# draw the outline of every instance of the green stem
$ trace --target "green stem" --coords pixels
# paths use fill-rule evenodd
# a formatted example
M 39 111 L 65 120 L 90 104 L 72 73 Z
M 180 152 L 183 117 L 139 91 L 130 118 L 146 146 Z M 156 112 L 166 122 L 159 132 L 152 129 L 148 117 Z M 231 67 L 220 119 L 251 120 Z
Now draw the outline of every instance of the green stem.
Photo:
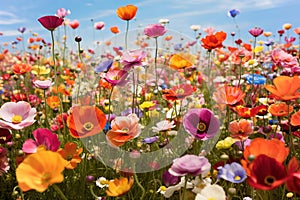
M 185 177 L 185 183 L 184 184 L 182 196 L 180 198 L 181 200 L 185 200 L 186 190 L 187 183 L 188 179 L 189 178 Z
M 93 184 L 92 186 L 91 184 L 89 188 L 92 195 L 95 199 L 98 199 L 98 196 L 94 193 L 93 188 Z
M 51 32 L 52 48 L 52 56 L 54 68 L 55 77 L 55 81 L 54 81 L 56 86 L 56 90 L 58 93 L 58 89 L 57 74 L 57 69 L 55 59 L 55 50 L 54 48 L 55 44 L 53 31 L 49 31 Z
M 64 194 L 58 186 L 54 184 L 53 187 L 57 193 L 58 193 L 61 198 L 61 199 L 66 200 L 68 200 Z
M 158 92 L 158 76 L 157 72 L 158 74 L 157 69 L 157 61 L 158 47 L 158 41 L 156 36 L 155 38 L 155 60 L 154 58 L 155 64 L 154 62 L 155 66 L 154 64 L 155 68 L 155 72 L 156 80 L 155 86 L 156 84 L 156 89 Z
M 113 91 L 114 88 L 113 85 L 109 95 L 109 101 L 108 114 L 108 122 L 110 125 L 110 117 L 111 111 L 110 113 L 111 103 L 111 98 Z
M 134 173 L 134 179 L 138 186 L 142 191 L 142 194 L 140 198 L 142 200 L 144 200 L 145 193 L 145 189 L 144 188 L 139 181 L 138 177 L 136 173 Z
M 125 48 L 127 51 L 127 41 L 129 26 L 129 20 L 127 20 L 126 27 L 125 40 Z

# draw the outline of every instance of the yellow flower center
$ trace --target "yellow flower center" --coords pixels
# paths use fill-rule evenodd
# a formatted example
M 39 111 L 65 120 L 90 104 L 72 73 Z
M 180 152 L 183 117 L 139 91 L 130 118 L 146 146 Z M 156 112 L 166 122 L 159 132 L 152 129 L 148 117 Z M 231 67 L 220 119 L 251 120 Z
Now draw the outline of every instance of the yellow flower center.
M 241 180 L 241 177 L 237 175 L 234 177 L 234 180 L 238 181 Z
M 252 65 L 256 62 L 252 59 L 248 61 L 249 66 L 250 65 Z
M 211 197 L 206 200 L 215 200 L 217 199 Z
M 162 191 L 166 191 L 167 189 L 167 187 L 165 186 L 161 186 L 160 189 Z
M 14 115 L 12 118 L 12 122 L 16 124 L 20 123 L 22 120 L 22 116 L 18 115 Z
M 122 129 L 122 131 L 127 133 L 129 130 L 130 129 L 126 127 Z
M 100 183 L 101 185 L 105 185 L 109 184 L 109 181 L 107 180 L 101 180 Z
M 94 125 L 90 122 L 86 122 L 83 126 L 86 131 L 89 131 L 93 129 Z
M 276 180 L 277 179 L 273 176 L 267 176 L 266 178 L 265 176 L 264 183 L 268 185 L 272 185 Z
M 206 124 L 202 122 L 199 122 L 197 126 L 197 130 L 201 132 L 205 131 L 206 129 Z
M 176 90 L 176 93 L 179 94 L 184 94 L 184 89 L 180 88 Z
M 43 184 L 48 183 L 51 179 L 51 174 L 47 172 L 43 174 L 41 178 L 41 183 Z

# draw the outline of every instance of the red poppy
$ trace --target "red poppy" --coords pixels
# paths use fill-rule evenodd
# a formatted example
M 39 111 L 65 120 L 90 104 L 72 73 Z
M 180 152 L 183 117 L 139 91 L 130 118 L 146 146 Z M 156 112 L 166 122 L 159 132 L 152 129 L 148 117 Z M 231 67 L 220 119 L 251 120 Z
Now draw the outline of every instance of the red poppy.
M 117 16 L 123 20 L 127 20 L 128 21 L 134 18 L 138 9 L 136 6 L 132 5 L 125 5 L 127 6 L 119 7 L 116 12 Z
M 31 65 L 24 63 L 16 63 L 18 64 L 14 64 L 12 67 L 14 73 L 17 74 L 24 74 L 30 71 L 32 67 Z
M 286 184 L 288 191 L 294 192 L 300 195 L 300 167 L 298 162 L 296 158 L 294 156 L 290 161 L 287 168 L 288 172 L 289 175 L 291 176 L 286 183 Z
M 207 35 L 206 37 L 201 39 L 202 43 L 203 43 L 202 46 L 209 51 L 213 50 L 212 49 L 224 47 L 223 46 L 222 42 L 226 39 L 227 34 L 224 32 L 221 31 L 211 35 Z
M 83 138 L 95 135 L 101 132 L 104 128 L 106 124 L 106 117 L 104 113 L 98 108 L 95 106 L 76 106 L 72 108 L 71 113 L 68 117 L 67 121 L 67 125 L 69 128 L 71 136 L 75 138 Z
M 55 16 L 44 16 L 38 19 L 38 20 L 44 28 L 45 28 L 50 31 L 53 31 L 58 27 L 63 24 L 64 20 L 65 19 Z
M 271 190 L 285 183 L 288 179 L 287 172 L 284 165 L 275 159 L 262 154 L 258 156 L 258 157 L 254 159 L 253 164 L 250 175 L 249 176 L 247 180 L 249 185 L 257 189 L 264 190 Z
M 167 100 L 172 100 L 170 101 L 178 100 L 182 100 L 186 97 L 191 95 L 195 90 L 196 92 L 196 88 L 189 84 L 180 84 L 182 85 L 175 86 L 171 88 L 164 91 L 166 93 L 162 96 Z

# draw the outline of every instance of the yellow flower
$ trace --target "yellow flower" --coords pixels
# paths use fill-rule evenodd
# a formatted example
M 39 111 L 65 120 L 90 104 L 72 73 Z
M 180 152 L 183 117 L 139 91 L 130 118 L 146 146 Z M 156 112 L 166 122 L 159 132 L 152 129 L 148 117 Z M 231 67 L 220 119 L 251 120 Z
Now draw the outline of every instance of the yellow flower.
M 123 195 L 129 191 L 133 184 L 133 178 L 128 178 L 122 177 L 118 179 L 116 177 L 115 179 L 110 181 L 108 185 L 108 190 L 106 190 L 106 194 L 109 196 L 113 196 L 115 197 Z
M 224 140 L 220 140 L 216 145 L 216 148 L 220 150 L 223 149 L 229 149 L 232 145 L 233 144 L 237 141 L 235 140 L 234 139 L 230 137 L 226 137 Z
M 32 68 L 31 72 L 33 73 L 31 74 L 38 75 L 45 75 L 50 73 L 50 68 L 46 68 L 45 66 L 34 65 Z
M 155 105 L 157 105 L 152 101 L 144 101 L 140 106 L 141 109 L 147 109 L 153 107 Z
M 65 167 L 69 162 L 65 161 L 59 153 L 50 151 L 39 150 L 37 153 L 32 154 L 25 158 L 25 160 L 20 164 L 16 170 L 16 176 L 17 180 L 22 191 L 27 191 L 33 189 L 39 192 L 43 192 L 51 185 L 55 183 L 59 183 L 63 181 L 64 177 L 62 173 L 64 171 Z
M 264 47 L 262 46 L 256 46 L 254 50 L 252 50 L 256 53 L 262 52 L 264 49 Z

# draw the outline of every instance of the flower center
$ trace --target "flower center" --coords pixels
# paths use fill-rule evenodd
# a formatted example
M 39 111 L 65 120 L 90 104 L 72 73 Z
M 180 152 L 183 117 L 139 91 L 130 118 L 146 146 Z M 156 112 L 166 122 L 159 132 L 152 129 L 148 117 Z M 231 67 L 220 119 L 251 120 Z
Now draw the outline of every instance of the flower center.
M 184 94 L 184 89 L 180 88 L 176 90 L 176 93 L 179 94 Z
M 126 127 L 122 129 L 122 131 L 127 133 L 129 130 L 130 129 Z
M 15 124 L 17 124 L 21 122 L 22 120 L 22 116 L 18 115 L 14 115 L 12 118 L 12 122 Z
M 51 179 L 51 174 L 47 172 L 43 174 L 41 178 L 41 180 L 42 184 L 48 183 Z
M 277 179 L 273 176 L 267 176 L 266 178 L 265 176 L 264 183 L 268 185 L 272 185 L 276 180 Z
M 166 186 L 161 186 L 160 189 L 162 191 L 166 191 L 167 190 Z
M 90 122 L 86 122 L 83 126 L 86 131 L 89 131 L 93 129 L 94 125 Z
M 238 181 L 241 180 L 241 177 L 237 175 L 234 177 L 234 180 Z
M 206 200 L 215 200 L 217 199 L 211 197 Z
M 201 132 L 205 131 L 206 129 L 206 124 L 202 122 L 199 122 L 197 126 L 197 130 Z
M 101 185 L 105 185 L 109 184 L 109 181 L 107 180 L 101 180 L 100 183 Z

